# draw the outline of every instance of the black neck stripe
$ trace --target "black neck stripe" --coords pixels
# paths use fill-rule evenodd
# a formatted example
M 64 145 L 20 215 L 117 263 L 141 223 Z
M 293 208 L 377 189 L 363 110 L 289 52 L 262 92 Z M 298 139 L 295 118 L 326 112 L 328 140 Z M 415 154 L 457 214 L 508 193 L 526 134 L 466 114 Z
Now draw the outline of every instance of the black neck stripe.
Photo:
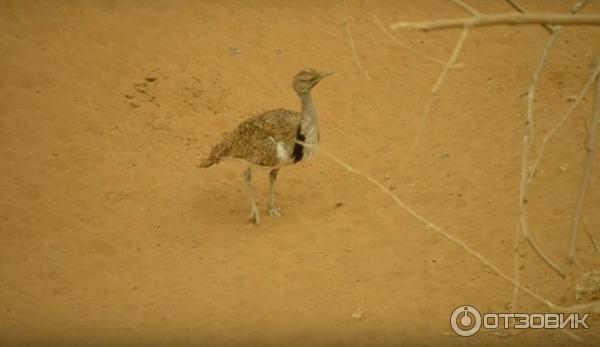
M 304 146 L 296 142 L 295 142 L 292 155 L 294 163 L 298 162 L 298 161 L 302 160 L 304 153 Z M 305 141 L 305 137 L 301 132 L 301 128 L 299 124 L 297 131 L 296 137 L 296 141 L 304 142 Z

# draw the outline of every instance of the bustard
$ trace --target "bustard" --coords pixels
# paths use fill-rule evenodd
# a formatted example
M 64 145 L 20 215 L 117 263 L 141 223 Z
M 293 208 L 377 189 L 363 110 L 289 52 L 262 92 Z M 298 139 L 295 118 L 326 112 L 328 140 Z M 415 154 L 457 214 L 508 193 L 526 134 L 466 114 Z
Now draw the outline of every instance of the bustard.
M 244 160 L 250 164 L 243 174 L 245 185 L 250 199 L 251 209 L 250 220 L 258 225 L 260 221 L 260 216 L 251 182 L 252 170 L 255 166 L 271 168 L 269 175 L 270 185 L 268 205 L 268 212 L 270 216 L 277 216 L 281 215 L 275 204 L 275 185 L 280 168 L 312 158 L 317 152 L 316 146 L 319 140 L 319 127 L 318 116 L 311 97 L 311 89 L 332 72 L 304 69 L 295 76 L 292 84 L 301 101 L 301 113 L 281 108 L 264 112 L 244 121 L 231 133 L 213 147 L 208 158 L 198 166 L 206 168 L 218 163 L 222 159 L 235 158 Z M 304 146 L 299 143 L 304 143 L 310 146 Z

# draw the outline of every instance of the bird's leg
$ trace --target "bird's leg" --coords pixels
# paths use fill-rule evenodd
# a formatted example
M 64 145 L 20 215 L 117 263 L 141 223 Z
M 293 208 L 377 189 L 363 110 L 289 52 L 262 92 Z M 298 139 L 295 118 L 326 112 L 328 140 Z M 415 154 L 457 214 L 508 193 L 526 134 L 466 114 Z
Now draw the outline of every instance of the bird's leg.
M 251 167 L 248 167 L 244 172 L 244 180 L 250 199 L 251 204 L 251 208 L 250 221 L 257 225 L 260 223 L 260 219 L 258 207 L 257 208 L 254 192 L 251 185 L 251 178 L 252 176 Z
M 275 186 L 279 170 L 279 168 L 276 168 L 271 170 L 269 174 L 270 182 L 269 200 L 268 203 L 268 212 L 270 216 L 281 216 L 281 214 L 278 210 L 275 205 Z

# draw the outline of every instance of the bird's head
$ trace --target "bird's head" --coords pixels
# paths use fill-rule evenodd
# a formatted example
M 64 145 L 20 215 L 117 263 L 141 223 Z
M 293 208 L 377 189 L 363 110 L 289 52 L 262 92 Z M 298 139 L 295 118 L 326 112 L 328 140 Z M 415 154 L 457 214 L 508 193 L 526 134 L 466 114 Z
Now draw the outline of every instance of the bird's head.
M 297 93 L 302 94 L 308 92 L 324 78 L 334 73 L 333 72 L 325 71 L 320 71 L 310 68 L 301 70 L 294 78 L 293 81 L 293 85 L 294 89 Z

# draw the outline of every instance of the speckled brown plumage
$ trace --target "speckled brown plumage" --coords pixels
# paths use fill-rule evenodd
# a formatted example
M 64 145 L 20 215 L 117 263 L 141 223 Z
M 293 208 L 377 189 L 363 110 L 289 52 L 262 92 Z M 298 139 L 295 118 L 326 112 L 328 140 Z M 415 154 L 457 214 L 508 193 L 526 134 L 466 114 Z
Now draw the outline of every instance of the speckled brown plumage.
M 287 164 L 287 160 L 277 156 L 277 143 L 282 144 L 285 150 L 291 154 L 295 144 L 295 140 L 302 117 L 298 112 L 280 108 L 264 112 L 256 116 L 243 121 L 234 131 L 226 136 L 221 142 L 214 146 L 208 158 L 201 165 L 205 168 L 217 163 L 223 158 L 235 158 L 245 160 L 256 165 L 274 167 Z

